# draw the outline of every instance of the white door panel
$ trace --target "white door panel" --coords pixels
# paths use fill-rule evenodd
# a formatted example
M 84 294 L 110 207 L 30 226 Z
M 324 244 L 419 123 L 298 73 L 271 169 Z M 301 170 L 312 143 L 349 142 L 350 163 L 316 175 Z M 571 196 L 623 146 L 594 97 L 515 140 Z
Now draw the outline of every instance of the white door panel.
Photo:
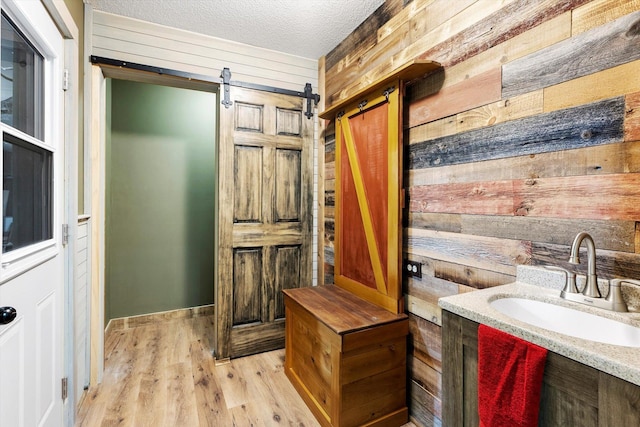
M 61 407 L 60 385 L 61 373 L 60 332 L 62 325 L 60 321 L 62 309 L 55 292 L 48 290 L 45 284 L 58 274 L 51 264 L 55 259 L 27 272 L 23 275 L 0 286 L 0 304 L 13 306 L 17 312 L 17 318 L 9 324 L 0 326 L 0 427 L 54 425 L 61 425 L 61 413 L 55 414 Z M 55 418 L 56 422 L 50 424 Z
M 24 406 L 25 398 L 24 394 L 25 386 L 24 370 L 25 362 L 24 339 L 24 321 L 23 316 L 19 316 L 10 325 L 0 326 L 0 366 L 5 367 L 13 367 L 9 369 L 2 368 L 0 376 L 0 413 L 2 416 L 0 419 L 0 426 L 13 426 L 20 427 L 24 426 Z M 0 301 L 4 300 L 0 294 Z

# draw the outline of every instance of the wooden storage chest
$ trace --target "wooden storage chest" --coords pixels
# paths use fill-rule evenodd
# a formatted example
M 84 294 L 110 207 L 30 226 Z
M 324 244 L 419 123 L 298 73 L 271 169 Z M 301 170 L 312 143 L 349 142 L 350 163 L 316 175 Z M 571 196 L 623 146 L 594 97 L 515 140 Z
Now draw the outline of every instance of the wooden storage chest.
M 408 411 L 406 403 L 406 350 L 408 330 L 408 318 L 406 314 L 394 314 L 362 299 L 336 286 L 323 286 L 285 290 L 286 324 L 286 347 L 285 370 L 287 376 L 323 426 L 379 426 L 399 427 L 408 421 Z

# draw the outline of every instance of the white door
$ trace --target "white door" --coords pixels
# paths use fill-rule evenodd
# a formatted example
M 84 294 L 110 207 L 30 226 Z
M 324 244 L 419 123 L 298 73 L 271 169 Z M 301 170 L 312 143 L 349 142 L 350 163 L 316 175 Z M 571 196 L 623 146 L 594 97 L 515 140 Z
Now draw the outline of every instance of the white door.
M 64 252 L 61 239 L 61 231 L 64 214 L 64 168 L 62 71 L 64 62 L 62 37 L 40 1 L 0 0 L 2 9 L 0 90 L 1 130 L 3 144 L 1 168 L 3 177 L 1 185 L 3 197 L 2 213 L 3 241 L 0 257 L 0 328 L 0 427 L 37 426 L 59 426 L 63 423 L 61 381 L 63 370 Z

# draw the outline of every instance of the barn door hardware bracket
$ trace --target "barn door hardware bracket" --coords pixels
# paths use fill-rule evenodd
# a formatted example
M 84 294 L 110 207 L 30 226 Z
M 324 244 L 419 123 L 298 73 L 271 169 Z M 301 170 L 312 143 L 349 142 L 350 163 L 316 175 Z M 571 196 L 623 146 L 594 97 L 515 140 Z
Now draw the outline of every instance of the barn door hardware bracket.
M 304 115 L 310 120 L 314 115 L 311 104 L 312 100 L 314 103 L 314 107 L 316 107 L 320 99 L 320 94 L 313 94 L 312 87 L 311 83 L 306 83 L 304 90 L 304 96 L 307 101 L 307 110 Z
M 221 75 L 223 86 L 223 99 L 221 102 L 227 109 L 232 105 L 232 101 L 230 99 L 230 93 L 231 73 L 229 68 L 226 67 L 222 69 Z
M 383 95 L 385 96 L 387 102 L 389 102 L 389 97 L 392 92 L 396 89 L 394 88 L 396 87 L 392 86 L 383 91 Z

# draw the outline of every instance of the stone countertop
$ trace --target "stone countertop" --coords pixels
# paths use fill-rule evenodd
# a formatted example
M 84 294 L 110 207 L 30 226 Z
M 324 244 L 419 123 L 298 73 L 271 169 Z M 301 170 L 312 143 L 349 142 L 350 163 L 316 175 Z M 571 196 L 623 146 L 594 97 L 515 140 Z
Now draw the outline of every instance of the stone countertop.
M 513 335 L 569 358 L 640 386 L 640 348 L 636 348 L 612 345 L 576 338 L 530 325 L 507 316 L 489 305 L 494 299 L 509 297 L 519 297 L 552 303 L 623 322 L 640 328 L 640 312 L 618 313 L 591 307 L 559 298 L 560 291 L 554 286 L 535 284 L 537 278 L 526 277 L 528 284 L 522 281 L 532 270 L 528 269 L 524 274 L 518 273 L 518 281 L 513 283 L 472 292 L 441 298 L 438 303 L 441 308 L 481 324 L 485 324 Z M 549 283 L 546 279 L 537 281 Z M 542 271 L 543 275 L 553 274 Z M 562 274 L 554 278 L 563 278 Z

